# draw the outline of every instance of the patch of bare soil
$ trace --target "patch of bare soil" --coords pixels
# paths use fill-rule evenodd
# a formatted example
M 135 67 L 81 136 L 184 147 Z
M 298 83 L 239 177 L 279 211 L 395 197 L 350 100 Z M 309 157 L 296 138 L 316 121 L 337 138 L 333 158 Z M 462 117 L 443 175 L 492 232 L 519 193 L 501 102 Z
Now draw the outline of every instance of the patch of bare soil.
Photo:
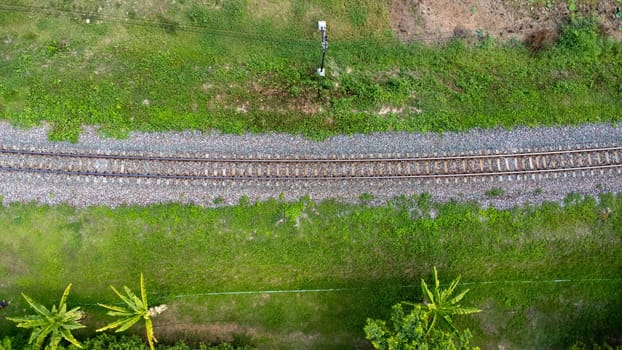
M 317 348 L 313 345 L 322 337 L 319 333 L 305 333 L 297 331 L 276 332 L 259 327 L 254 327 L 233 322 L 215 321 L 200 323 L 187 316 L 185 306 L 174 302 L 168 304 L 168 310 L 154 319 L 154 328 L 157 339 L 163 343 L 172 343 L 182 340 L 188 344 L 218 344 L 224 342 L 234 342 L 239 341 L 252 343 L 259 340 L 264 341 L 268 344 L 272 342 L 282 342 L 286 344 L 303 344 L 302 348 L 308 349 Z M 270 298 L 270 294 L 263 294 L 257 302 L 261 304 Z M 200 312 L 202 307 L 199 303 L 191 307 L 194 312 Z M 209 316 L 209 311 L 205 308 L 204 313 Z M 228 306 L 224 305 L 221 310 L 226 310 Z
M 171 343 L 179 339 L 184 339 L 190 342 L 200 342 L 212 344 L 216 344 L 224 342 L 233 342 L 236 336 L 244 335 L 246 337 L 251 338 L 256 335 L 256 331 L 252 329 L 244 328 L 237 324 L 231 323 L 215 323 L 203 324 L 181 323 L 169 324 L 164 327 L 159 327 L 157 330 L 158 340 Z
M 563 23 L 567 23 L 571 15 L 565 3 L 559 3 L 551 6 L 535 5 L 526 0 L 395 0 L 392 4 L 390 15 L 392 28 L 397 34 L 399 38 L 405 41 L 421 41 L 432 42 L 457 37 L 466 37 L 477 33 L 488 34 L 501 39 L 507 39 L 514 38 L 520 40 L 525 40 L 539 32 L 548 30 L 556 32 Z M 576 16 L 586 16 L 595 15 L 600 18 L 602 31 L 618 39 L 622 38 L 622 33 L 619 29 L 622 24 L 619 14 L 621 5 L 615 0 L 608 0 L 587 4 L 577 5 Z

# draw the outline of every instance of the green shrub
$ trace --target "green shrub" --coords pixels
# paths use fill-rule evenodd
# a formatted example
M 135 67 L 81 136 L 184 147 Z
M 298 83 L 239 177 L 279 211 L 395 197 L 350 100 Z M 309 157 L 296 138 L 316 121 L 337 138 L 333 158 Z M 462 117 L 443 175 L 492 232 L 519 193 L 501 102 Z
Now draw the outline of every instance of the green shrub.
M 102 333 L 96 336 L 85 339 L 82 343 L 82 350 L 147 350 L 148 346 L 137 336 L 131 336 L 123 335 L 121 336 Z M 4 337 L 0 342 L 0 350 L 34 350 L 36 349 L 28 345 L 20 336 L 15 337 Z M 198 344 L 199 350 L 253 350 L 257 348 L 246 345 L 242 346 L 235 346 L 229 343 L 223 343 L 215 345 Z M 182 342 L 179 342 L 173 345 L 169 345 L 159 344 L 155 349 L 162 350 L 188 350 L 197 349 L 195 346 L 191 347 Z M 76 346 L 71 345 L 68 347 L 59 346 L 59 350 L 79 350 Z
M 599 32 L 598 22 L 597 18 L 591 17 L 572 19 L 570 22 L 562 27 L 560 38 L 557 46 L 563 50 L 570 51 L 579 57 L 585 60 L 594 60 L 600 55 L 602 50 L 601 39 Z
M 420 305 L 415 305 L 409 313 L 404 312 L 401 304 L 397 304 L 393 306 L 391 317 L 387 325 L 387 321 L 368 319 L 365 328 L 366 338 L 371 341 L 375 349 L 384 350 L 415 349 L 446 350 L 475 350 L 480 348 L 470 346 L 472 336 L 469 330 L 451 332 L 437 329 L 433 329 L 428 333 L 425 331 L 430 327 L 431 321 L 431 315 L 425 311 Z
M 499 197 L 505 194 L 505 192 L 502 188 L 496 187 L 485 192 L 485 195 L 490 198 Z

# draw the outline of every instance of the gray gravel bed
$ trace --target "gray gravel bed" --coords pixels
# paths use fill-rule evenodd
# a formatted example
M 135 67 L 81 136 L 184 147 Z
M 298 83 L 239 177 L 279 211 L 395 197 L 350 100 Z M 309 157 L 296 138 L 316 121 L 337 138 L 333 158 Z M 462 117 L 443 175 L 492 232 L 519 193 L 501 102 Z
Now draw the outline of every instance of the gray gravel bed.
M 200 154 L 252 156 L 292 156 L 313 155 L 322 156 L 328 153 L 340 155 L 379 154 L 418 154 L 467 153 L 473 151 L 489 151 L 512 152 L 536 148 L 553 148 L 563 145 L 600 145 L 620 144 L 622 140 L 622 127 L 617 127 L 610 124 L 591 124 L 574 127 L 546 128 L 527 128 L 523 127 L 510 130 L 501 129 L 483 130 L 477 129 L 462 133 L 427 133 L 423 134 L 407 133 L 380 133 L 365 135 L 337 136 L 329 138 L 321 142 L 316 142 L 303 137 L 284 134 L 244 135 L 228 135 L 215 132 L 203 133 L 195 131 L 160 133 L 150 133 L 132 132 L 127 139 L 121 140 L 100 137 L 96 128 L 90 127 L 85 128 L 77 144 L 66 142 L 51 142 L 47 140 L 47 126 L 25 130 L 17 129 L 5 122 L 0 122 L 0 144 L 6 147 L 37 148 L 72 150 L 94 150 L 102 153 L 111 152 L 121 152 L 159 154 Z
M 24 173 L 0 172 L 0 193 L 4 202 L 31 201 L 48 204 L 65 203 L 76 206 L 105 205 L 147 205 L 156 203 L 179 202 L 209 206 L 238 203 L 244 195 L 254 202 L 282 196 L 287 200 L 295 200 L 306 195 L 316 200 L 332 198 L 348 202 L 358 202 L 361 194 L 368 193 L 375 197 L 374 204 L 382 204 L 395 196 L 428 193 L 437 201 L 459 200 L 478 201 L 486 205 L 505 207 L 547 201 L 560 201 L 569 193 L 576 192 L 594 196 L 602 192 L 621 193 L 622 177 L 619 171 L 602 171 L 593 175 L 580 173 L 560 177 L 555 175 L 518 178 L 492 178 L 484 180 L 448 181 L 413 180 L 319 181 L 300 183 L 273 181 L 228 181 L 205 183 L 186 181 L 165 181 L 125 179 L 105 180 L 93 177 L 71 178 L 58 175 L 36 175 Z M 243 156 L 250 157 L 292 157 L 333 155 L 432 154 L 450 154 L 486 151 L 513 152 L 530 149 L 546 149 L 571 146 L 589 145 L 609 146 L 622 144 L 622 128 L 607 124 L 584 125 L 576 127 L 500 129 L 438 134 L 382 133 L 367 135 L 336 136 L 321 142 L 312 141 L 299 136 L 279 134 L 251 135 L 226 135 L 214 132 L 204 133 L 193 131 L 162 133 L 131 133 L 127 139 L 121 140 L 100 137 L 95 128 L 85 128 L 78 143 L 48 142 L 46 126 L 27 130 L 17 129 L 3 121 L 0 125 L 0 147 L 6 148 L 62 150 L 67 152 L 88 150 L 103 153 L 133 153 L 167 155 L 180 154 L 198 154 L 219 157 Z M 496 188 L 496 196 L 489 192 Z
M 452 200 L 467 201 L 478 201 L 484 205 L 506 208 L 527 203 L 538 204 L 547 201 L 561 202 L 565 196 L 572 192 L 593 196 L 605 192 L 622 193 L 622 174 L 618 171 L 605 171 L 594 175 L 577 173 L 576 176 L 557 177 L 553 175 L 518 178 L 505 176 L 501 182 L 497 177 L 480 180 L 448 180 L 444 181 L 424 180 L 403 180 L 399 181 L 373 180 L 351 181 L 335 180 L 298 183 L 279 181 L 225 181 L 201 183 L 192 181 L 129 179 L 105 179 L 94 177 L 68 178 L 58 175 L 36 175 L 24 173 L 3 173 L 0 177 L 0 192 L 5 203 L 20 201 L 54 204 L 64 203 L 79 207 L 97 205 L 145 205 L 171 202 L 190 203 L 205 206 L 237 204 L 246 195 L 252 202 L 282 197 L 289 202 L 306 196 L 318 201 L 331 198 L 350 203 L 360 202 L 361 194 L 370 194 L 374 196 L 371 204 L 380 205 L 397 196 L 429 193 L 433 200 L 443 202 Z M 491 194 L 491 190 L 496 190 L 498 194 Z

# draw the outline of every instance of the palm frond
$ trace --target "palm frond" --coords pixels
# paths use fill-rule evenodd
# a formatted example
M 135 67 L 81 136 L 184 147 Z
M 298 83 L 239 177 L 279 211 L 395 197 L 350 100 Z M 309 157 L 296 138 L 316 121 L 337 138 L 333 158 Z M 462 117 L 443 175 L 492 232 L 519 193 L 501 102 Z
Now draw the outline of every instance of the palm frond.
M 124 312 L 131 313 L 131 311 L 130 311 L 125 308 L 118 306 L 109 305 L 105 304 L 98 303 L 97 305 L 101 306 L 102 307 L 113 311 L 122 313 Z
M 66 309 L 66 301 L 70 291 L 72 285 L 70 282 L 65 289 L 63 294 L 61 297 L 59 304 L 59 310 L 64 308 L 65 311 Z
M 146 306 L 148 305 L 147 296 L 144 280 L 143 274 L 141 271 L 140 279 L 141 297 L 143 305 Z
M 435 285 L 435 289 L 438 290 L 440 286 L 440 282 L 438 278 L 438 274 L 436 266 L 434 266 L 433 269 L 433 274 Z
M 427 331 L 426 332 L 426 336 L 429 335 L 429 334 L 438 322 L 438 317 L 436 313 L 435 314 L 434 312 L 432 321 Z
M 45 326 L 48 322 L 46 318 L 42 316 L 38 315 L 31 315 L 28 317 L 19 318 L 15 317 L 7 317 L 8 320 L 18 323 L 16 326 L 20 328 L 32 328 Z
M 440 314 L 439 316 L 450 329 L 454 332 L 458 332 L 458 331 L 455 326 L 454 326 L 450 316 L 445 314 Z
M 137 312 L 143 312 L 146 310 L 145 303 L 144 305 L 141 299 L 140 299 L 135 295 L 133 295 L 132 298 L 134 308 L 133 309 Z
M 132 310 L 136 310 L 136 307 L 135 302 L 132 297 L 134 295 L 131 291 L 127 286 L 124 286 L 124 289 L 127 295 L 128 296 L 123 295 L 117 291 L 115 290 L 117 294 L 124 303 Z
M 145 323 L 147 339 L 151 350 L 154 350 L 154 342 L 158 342 L 154 335 L 152 322 L 150 318 L 147 318 Z
M 68 329 L 61 329 L 60 331 L 63 338 L 65 339 L 75 346 L 79 348 L 82 348 L 82 345 L 79 343 Z
M 39 331 L 37 333 L 35 346 L 37 347 L 41 347 L 45 339 L 53 329 L 55 325 L 56 324 L 51 323 L 45 327 L 41 327 Z
M 443 292 L 445 299 L 449 298 L 453 293 L 455 289 L 458 285 L 461 278 L 461 276 L 459 276 L 451 282 L 449 287 L 445 290 Z
M 110 286 L 113 291 L 118 297 L 123 298 L 123 296 L 114 286 Z
M 132 302 L 132 304 L 136 304 L 136 301 L 137 299 L 140 300 L 130 288 L 126 286 L 124 286 L 124 291 L 125 291 L 127 296 Z
M 53 331 L 51 337 L 50 336 L 49 346 L 48 346 L 50 350 L 56 350 L 58 346 L 58 345 L 62 339 L 63 338 L 61 332 Z
M 34 341 L 36 345 L 36 342 L 43 331 L 44 329 L 44 327 L 37 327 L 39 328 L 34 328 L 31 334 L 28 342 L 29 344 L 33 344 Z M 40 344 L 37 346 L 39 347 L 42 345 Z M 44 337 L 40 340 L 43 341 Z
M 430 303 L 434 303 L 435 301 L 434 295 L 432 293 L 428 287 L 424 279 L 422 279 L 421 282 L 422 290 L 424 294 L 427 298 Z
M 109 311 L 106 313 L 108 316 L 117 317 L 132 317 L 137 314 L 135 313 L 137 312 L 130 312 L 132 311 L 123 312 Z
M 466 289 L 456 296 L 447 302 L 451 305 L 454 305 L 460 302 L 464 297 L 470 290 L 471 289 Z
M 101 332 L 109 329 L 113 329 L 121 326 L 125 324 L 128 320 L 128 318 L 124 318 L 119 320 L 118 320 L 107 325 L 103 327 L 96 329 L 96 332 Z
M 8 319 L 14 322 L 24 322 L 34 320 L 43 319 L 45 318 L 41 315 L 37 315 L 39 314 L 35 315 L 27 315 L 20 317 L 6 317 L 6 319 Z
M 28 296 L 26 294 L 22 293 L 23 298 L 24 298 L 31 307 L 33 309 L 39 314 L 47 317 L 50 313 L 50 311 L 43 305 L 36 302 Z
M 460 307 L 453 310 L 452 314 L 459 315 L 464 315 L 481 312 L 482 310 L 477 308 L 471 307 Z
M 136 315 L 133 317 L 124 319 L 124 324 L 119 327 L 115 332 L 122 332 L 128 329 L 136 323 L 142 318 L 142 315 Z
M 442 301 L 443 298 L 440 292 L 441 291 L 440 286 L 440 281 L 438 278 L 438 272 L 435 266 L 433 267 L 434 275 L 434 284 L 435 286 L 433 291 L 432 291 L 435 297 L 435 300 L 438 302 Z

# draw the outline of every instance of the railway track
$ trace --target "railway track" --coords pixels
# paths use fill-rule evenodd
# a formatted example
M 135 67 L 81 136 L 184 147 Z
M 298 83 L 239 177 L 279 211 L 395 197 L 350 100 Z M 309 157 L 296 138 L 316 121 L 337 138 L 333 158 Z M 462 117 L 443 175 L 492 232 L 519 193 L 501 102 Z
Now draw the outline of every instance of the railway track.
M 514 153 L 490 153 L 451 155 L 425 155 L 407 156 L 393 155 L 373 156 L 367 155 L 340 157 L 299 159 L 293 158 L 220 158 L 208 155 L 174 156 L 157 156 L 125 153 L 121 154 L 74 153 L 42 150 L 10 149 L 0 149 L 0 171 L 99 177 L 199 180 L 323 180 L 356 179 L 418 179 L 505 176 L 522 176 L 549 173 L 565 173 L 593 171 L 613 171 L 622 172 L 622 146 L 545 150 L 530 150 Z

